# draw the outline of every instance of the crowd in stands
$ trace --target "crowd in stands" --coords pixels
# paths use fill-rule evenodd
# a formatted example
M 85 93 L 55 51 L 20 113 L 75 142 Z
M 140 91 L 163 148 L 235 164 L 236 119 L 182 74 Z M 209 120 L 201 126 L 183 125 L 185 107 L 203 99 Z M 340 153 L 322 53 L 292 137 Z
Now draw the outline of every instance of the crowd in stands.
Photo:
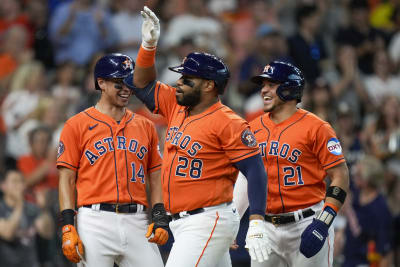
M 338 135 L 351 173 L 351 193 L 343 210 L 335 221 L 334 266 L 354 266 L 379 262 L 381 266 L 400 266 L 400 1 L 389 0 L 184 0 L 0 0 L 0 267 L 5 266 L 71 266 L 62 254 L 58 218 L 58 174 L 55 165 L 59 135 L 65 121 L 73 115 L 95 104 L 100 94 L 94 89 L 93 66 L 97 59 L 105 53 L 116 52 L 124 53 L 135 59 L 141 42 L 141 22 L 140 10 L 147 4 L 161 19 L 161 34 L 156 61 L 159 80 L 173 85 L 180 76 L 166 68 L 180 63 L 185 55 L 192 51 L 208 52 L 223 58 L 230 68 L 231 76 L 222 101 L 248 120 L 262 113 L 263 102 L 259 96 L 259 87 L 249 82 L 249 77 L 258 74 L 270 60 L 288 61 L 299 67 L 305 73 L 306 85 L 300 107 L 309 110 L 332 124 Z M 151 113 L 133 96 L 129 108 L 152 119 L 157 127 L 162 145 L 166 122 Z M 233 266 L 249 266 L 249 258 L 243 247 L 245 233 L 241 231 L 238 237 L 239 249 L 231 252 Z

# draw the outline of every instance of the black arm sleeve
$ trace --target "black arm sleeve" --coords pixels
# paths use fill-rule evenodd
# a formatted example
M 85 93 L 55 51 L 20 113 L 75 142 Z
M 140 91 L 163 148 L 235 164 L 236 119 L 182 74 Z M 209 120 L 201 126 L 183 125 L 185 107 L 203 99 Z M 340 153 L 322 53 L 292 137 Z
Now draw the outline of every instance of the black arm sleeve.
M 124 84 L 133 91 L 137 98 L 141 100 L 151 112 L 153 112 L 155 108 L 155 101 L 154 99 L 155 89 L 157 82 L 158 81 L 153 81 L 149 83 L 146 87 L 142 88 L 138 88 L 133 85 L 132 81 L 133 79 L 131 75 L 124 79 Z
M 261 157 L 258 153 L 257 155 L 244 159 L 236 163 L 237 168 L 244 174 L 248 181 L 248 193 L 250 214 L 258 214 L 264 216 L 266 210 L 267 188 L 267 175 Z

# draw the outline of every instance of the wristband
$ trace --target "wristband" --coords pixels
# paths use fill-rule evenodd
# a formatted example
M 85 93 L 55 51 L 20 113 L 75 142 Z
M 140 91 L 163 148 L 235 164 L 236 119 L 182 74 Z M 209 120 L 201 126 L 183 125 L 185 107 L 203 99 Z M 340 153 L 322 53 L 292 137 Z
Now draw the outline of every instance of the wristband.
M 138 53 L 136 60 L 136 66 L 147 68 L 153 66 L 155 63 L 155 57 L 156 50 L 155 46 L 154 49 L 150 50 L 149 49 L 142 46 L 141 46 Z
M 337 213 L 333 208 L 328 205 L 325 205 L 323 210 L 321 212 L 316 219 L 321 221 L 325 223 L 329 228 L 331 224 L 332 224 L 335 217 L 336 217 Z
M 345 200 L 347 194 L 345 190 L 341 189 L 340 187 L 334 186 L 330 186 L 327 191 L 326 196 L 326 197 L 330 197 L 333 198 L 337 200 L 343 204 Z
M 69 225 L 74 225 L 74 221 L 75 211 L 71 209 L 66 209 L 62 211 L 61 212 L 62 222 L 62 226 Z

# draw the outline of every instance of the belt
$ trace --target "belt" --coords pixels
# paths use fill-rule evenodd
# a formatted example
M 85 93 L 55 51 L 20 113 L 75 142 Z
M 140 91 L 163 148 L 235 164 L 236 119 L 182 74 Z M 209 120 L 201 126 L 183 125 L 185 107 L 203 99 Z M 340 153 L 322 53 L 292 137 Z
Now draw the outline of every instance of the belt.
M 124 204 L 117 204 L 103 203 L 99 203 L 101 204 L 87 205 L 83 205 L 83 207 L 90 208 L 95 205 L 99 205 L 99 207 L 97 209 L 104 211 L 114 212 L 119 213 L 136 213 L 138 210 L 138 204 L 134 203 Z M 147 209 L 146 208 L 144 205 L 142 210 L 144 211 Z
M 175 220 L 180 219 L 186 217 L 190 215 L 193 215 L 201 213 L 209 209 L 216 208 L 216 207 L 226 205 L 226 206 L 231 204 L 233 202 L 231 201 L 229 202 L 223 203 L 218 205 L 209 207 L 194 209 L 195 210 L 186 211 L 178 212 L 180 213 L 171 214 L 172 219 Z
M 275 225 L 276 226 L 285 224 L 297 221 L 294 214 L 287 214 L 285 215 L 265 215 L 265 220 Z M 306 209 L 301 212 L 302 214 L 302 218 L 306 218 L 311 216 L 315 214 L 315 212 L 311 209 Z
M 203 212 L 206 210 L 203 208 L 197 208 L 199 209 L 195 209 L 190 211 L 183 211 L 178 213 L 172 214 L 171 215 L 172 219 L 176 220 L 187 216 L 192 215 L 198 214 Z

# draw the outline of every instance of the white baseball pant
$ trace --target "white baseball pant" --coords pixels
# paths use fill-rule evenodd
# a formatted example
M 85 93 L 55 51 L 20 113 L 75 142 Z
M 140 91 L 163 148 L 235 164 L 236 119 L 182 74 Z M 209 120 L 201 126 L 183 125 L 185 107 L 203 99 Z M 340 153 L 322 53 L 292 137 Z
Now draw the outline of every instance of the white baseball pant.
M 261 263 L 255 261 L 251 261 L 251 267 L 308 267 L 312 266 L 325 267 L 332 267 L 333 260 L 334 228 L 330 227 L 328 232 L 328 236 L 321 250 L 314 256 L 310 258 L 306 258 L 299 250 L 301 239 L 301 235 L 307 226 L 311 223 L 313 218 L 317 216 L 323 206 L 323 202 L 321 202 L 311 207 L 317 213 L 313 216 L 311 216 L 304 219 L 300 219 L 301 216 L 297 216 L 298 220 L 296 222 L 275 226 L 269 222 L 265 222 L 267 234 L 272 251 L 268 260 Z
M 170 228 L 173 234 L 175 241 L 170 252 L 166 267 L 186 267 L 190 266 L 203 267 L 230 267 L 231 263 L 229 251 L 230 246 L 237 235 L 240 223 L 240 218 L 233 203 L 229 204 L 225 203 L 220 205 L 210 207 L 206 207 L 204 212 L 174 220 L 170 222 Z
M 164 266 L 159 250 L 156 244 L 148 242 L 145 236 L 148 225 L 147 214 L 143 210 L 136 213 L 118 213 L 98 210 L 90 208 L 81 207 L 78 211 L 77 220 L 77 230 L 84 246 L 84 260 L 79 263 L 78 266 L 87 267 L 113 267 L 115 262 L 121 267 L 126 267 L 149 266 L 160 267 Z

